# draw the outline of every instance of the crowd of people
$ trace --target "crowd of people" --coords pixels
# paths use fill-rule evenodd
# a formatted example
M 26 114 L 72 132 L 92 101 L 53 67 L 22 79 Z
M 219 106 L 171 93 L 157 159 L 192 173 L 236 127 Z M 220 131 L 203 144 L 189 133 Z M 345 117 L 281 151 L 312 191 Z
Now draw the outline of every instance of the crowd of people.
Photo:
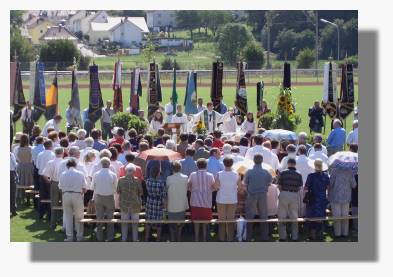
M 53 230 L 60 223 L 66 235 L 65 241 L 85 241 L 83 218 L 85 209 L 94 213 L 97 219 L 112 219 L 116 210 L 120 211 L 120 219 L 125 220 L 135 220 L 133 224 L 121 223 L 121 241 L 137 241 L 143 239 L 139 236 L 137 220 L 143 215 L 148 222 L 167 220 L 177 222 L 168 224 L 158 223 L 144 223 L 144 241 L 151 241 L 153 229 L 159 242 L 162 238 L 162 232 L 169 231 L 170 241 L 182 241 L 185 232 L 193 234 L 195 241 L 208 241 L 209 228 L 216 228 L 206 222 L 216 216 L 226 222 L 218 224 L 218 241 L 270 240 L 273 232 L 272 224 L 267 222 L 253 223 L 246 220 L 275 218 L 295 220 L 288 224 L 282 222 L 278 223 L 279 241 L 298 241 L 299 229 L 296 220 L 300 217 L 325 217 L 328 206 L 334 216 L 357 215 L 357 174 L 348 168 L 328 167 L 328 157 L 347 148 L 352 152 L 358 152 L 358 120 L 353 121 L 353 131 L 347 134 L 339 119 L 334 120 L 332 130 L 324 143 L 322 135 L 315 133 L 311 139 L 305 132 L 298 133 L 298 139 L 277 141 L 264 137 L 265 129 L 256 127 L 252 112 L 248 113 L 244 122 L 240 122 L 234 108 L 228 108 L 221 114 L 213 110 L 213 104 L 198 100 L 198 114 L 191 116 L 183 114 L 181 105 L 177 105 L 175 114 L 173 107 L 168 106 L 156 112 L 149 122 L 149 131 L 139 135 L 135 129 L 126 130 L 112 125 L 111 118 L 114 113 L 109 100 L 102 111 L 101 128 L 76 128 L 71 111 L 67 109 L 66 128 L 62 129 L 62 117 L 58 114 L 41 128 L 31 120 L 30 104 L 22 112 L 23 132 L 17 132 L 11 144 L 10 159 L 11 182 L 10 211 L 12 216 L 17 215 L 17 204 L 21 204 L 25 197 L 23 187 L 33 186 L 38 191 L 40 200 L 50 199 L 50 204 L 43 201 L 37 202 L 37 209 L 40 219 L 47 218 Z M 147 160 L 141 157 L 141 153 L 152 148 L 163 148 L 178 152 L 182 158 L 177 160 Z M 326 226 L 325 221 L 312 221 L 305 225 L 306 235 L 313 240 L 321 240 Z M 115 225 L 98 223 L 96 230 L 97 241 L 113 241 L 115 236 Z M 335 237 L 349 236 L 349 220 L 336 220 L 333 224 Z M 168 116 L 171 122 L 183 123 L 179 137 L 163 129 L 164 122 L 168 122 Z M 197 135 L 186 123 L 204 121 L 208 133 Z M 254 163 L 252 167 L 241 173 L 234 169 L 236 164 L 248 162 Z M 189 217 L 193 222 L 193 230 L 180 223 Z M 357 231 L 357 223 L 354 219 L 351 224 L 353 231 Z M 145 121 L 144 112 L 140 111 L 139 116 Z M 240 130 L 243 135 L 235 135 Z M 129 228 L 133 234 L 129 238 Z

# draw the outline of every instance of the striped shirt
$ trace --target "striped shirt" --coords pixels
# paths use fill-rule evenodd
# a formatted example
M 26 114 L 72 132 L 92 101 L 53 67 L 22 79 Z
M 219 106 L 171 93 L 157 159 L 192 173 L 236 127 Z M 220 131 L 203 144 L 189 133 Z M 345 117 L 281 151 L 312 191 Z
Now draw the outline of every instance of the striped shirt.
M 189 177 L 189 183 L 191 186 L 190 191 L 191 189 L 191 195 L 190 204 L 192 207 L 196 207 L 211 208 L 212 206 L 212 198 L 213 186 L 215 182 L 214 176 L 206 170 L 199 170 L 192 173 Z

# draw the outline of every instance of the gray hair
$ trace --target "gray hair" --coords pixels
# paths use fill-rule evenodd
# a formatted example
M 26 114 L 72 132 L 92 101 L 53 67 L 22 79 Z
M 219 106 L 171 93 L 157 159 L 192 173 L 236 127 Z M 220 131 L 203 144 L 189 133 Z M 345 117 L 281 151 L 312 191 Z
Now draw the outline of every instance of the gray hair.
M 168 149 L 175 151 L 176 151 L 176 143 L 174 142 L 175 141 L 170 139 L 166 141 L 165 148 Z
M 61 147 L 56 147 L 54 151 L 54 152 L 56 156 L 61 155 L 64 153 L 64 149 Z
M 89 137 L 84 140 L 84 141 L 87 147 L 92 147 L 94 143 L 94 139 L 91 137 Z
M 110 166 L 110 159 L 106 157 L 103 157 L 100 162 L 101 162 L 102 168 L 109 168 Z
M 125 171 L 127 175 L 133 174 L 136 170 L 135 164 L 134 166 L 132 163 L 130 163 L 125 167 Z
M 78 139 L 83 139 L 85 138 L 87 133 L 86 130 L 82 129 L 80 129 L 77 131 L 77 135 Z
M 112 155 L 110 151 L 107 149 L 103 149 L 102 151 L 101 149 L 99 156 L 101 159 L 105 157 L 110 159 Z
M 71 157 L 75 157 L 80 154 L 80 151 L 78 146 L 71 146 L 69 150 L 69 156 Z

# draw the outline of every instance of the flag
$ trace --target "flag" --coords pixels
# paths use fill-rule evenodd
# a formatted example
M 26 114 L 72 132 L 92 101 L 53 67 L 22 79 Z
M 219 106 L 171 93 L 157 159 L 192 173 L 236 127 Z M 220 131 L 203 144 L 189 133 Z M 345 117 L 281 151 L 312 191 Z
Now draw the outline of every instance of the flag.
M 142 95 L 142 87 L 140 75 L 140 70 L 139 68 L 135 68 L 131 74 L 131 83 L 130 102 L 130 112 L 133 114 L 138 115 L 139 110 L 140 106 L 139 99 Z
M 45 116 L 46 120 L 49 120 L 53 118 L 58 112 L 58 87 L 57 74 L 57 70 L 56 73 L 52 83 L 46 93 L 46 107 Z
M 291 71 L 290 64 L 286 62 L 284 63 L 284 67 L 283 84 L 283 88 L 286 89 L 291 89 Z
M 337 67 L 336 63 L 328 62 L 324 64 L 324 77 L 323 96 L 322 105 L 329 117 L 333 119 L 337 116 L 337 94 L 336 90 L 337 86 Z
M 78 86 L 76 73 L 76 69 L 72 69 L 72 77 L 71 96 L 70 105 L 72 109 L 72 114 L 74 123 L 78 126 L 82 126 L 83 125 L 81 117 L 80 106 L 80 102 L 79 91 Z
M 118 60 L 115 64 L 112 83 L 114 92 L 113 105 L 114 112 L 122 112 L 123 110 L 122 92 L 121 85 L 122 67 L 122 63 Z
M 196 84 L 197 74 L 196 72 L 190 72 L 192 71 L 188 72 L 187 81 L 186 91 L 184 103 L 185 109 L 185 113 L 188 114 L 194 114 L 198 113 L 197 104 L 197 88 Z
M 261 81 L 257 83 L 257 97 L 256 101 L 257 105 L 257 111 L 260 112 L 261 110 L 262 104 L 264 93 L 264 83 L 265 82 Z
M 339 107 L 339 117 L 343 119 L 345 119 L 354 109 L 354 91 L 353 70 L 353 66 L 354 65 L 345 63 L 342 66 L 341 89 L 340 87 L 340 97 L 338 105 Z
M 148 81 L 148 94 L 147 98 L 148 102 L 148 118 L 151 118 L 155 112 L 159 107 L 159 102 L 163 101 L 162 100 L 162 95 L 160 81 L 159 72 L 158 67 L 156 63 L 150 63 L 149 65 L 148 76 L 149 74 Z
M 36 123 L 45 112 L 46 110 L 46 92 L 44 74 L 44 64 L 40 62 L 36 62 L 35 73 L 34 91 L 33 98 L 33 103 L 34 109 L 32 118 Z
M 219 61 L 215 62 L 213 62 L 212 75 L 211 96 L 211 100 L 214 106 L 214 110 L 220 113 L 221 112 L 221 108 L 220 106 L 222 98 L 222 91 L 223 71 L 223 63 Z
M 10 86 L 11 91 L 10 93 L 11 99 L 10 104 L 13 105 L 14 110 L 13 113 L 13 117 L 12 119 L 15 123 L 21 116 L 21 112 L 23 108 L 26 104 L 26 102 L 23 90 L 22 80 L 21 76 L 20 63 L 13 62 L 12 64 L 11 62 L 11 88 Z
M 98 67 L 97 65 L 93 65 L 89 67 L 90 82 L 89 91 L 89 100 L 88 117 L 94 124 L 102 115 L 102 111 L 103 103 L 99 80 L 98 75 Z
M 36 70 L 36 64 L 35 62 L 31 62 L 30 65 L 30 70 L 29 87 L 29 99 L 30 103 L 33 103 L 34 101 L 34 92 L 35 88 Z
M 247 113 L 247 95 L 245 79 L 244 68 L 245 64 L 243 62 L 239 62 L 237 65 L 237 82 L 236 95 L 236 99 L 235 104 L 236 102 L 236 107 L 239 111 L 241 116 L 245 116 Z
M 178 97 L 176 89 L 176 68 L 174 68 L 173 71 L 173 83 L 172 94 L 171 99 L 172 97 L 172 102 L 173 112 L 175 113 L 177 105 L 178 99 Z

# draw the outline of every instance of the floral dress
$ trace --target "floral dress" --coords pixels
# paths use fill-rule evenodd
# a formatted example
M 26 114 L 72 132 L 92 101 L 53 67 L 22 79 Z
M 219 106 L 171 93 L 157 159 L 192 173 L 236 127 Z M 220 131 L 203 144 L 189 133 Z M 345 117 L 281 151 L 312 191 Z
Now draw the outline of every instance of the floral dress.
M 162 220 L 163 218 L 164 199 L 165 199 L 167 194 L 166 191 L 166 185 L 164 181 L 157 179 L 150 178 L 146 180 L 147 197 L 146 206 L 146 220 Z

